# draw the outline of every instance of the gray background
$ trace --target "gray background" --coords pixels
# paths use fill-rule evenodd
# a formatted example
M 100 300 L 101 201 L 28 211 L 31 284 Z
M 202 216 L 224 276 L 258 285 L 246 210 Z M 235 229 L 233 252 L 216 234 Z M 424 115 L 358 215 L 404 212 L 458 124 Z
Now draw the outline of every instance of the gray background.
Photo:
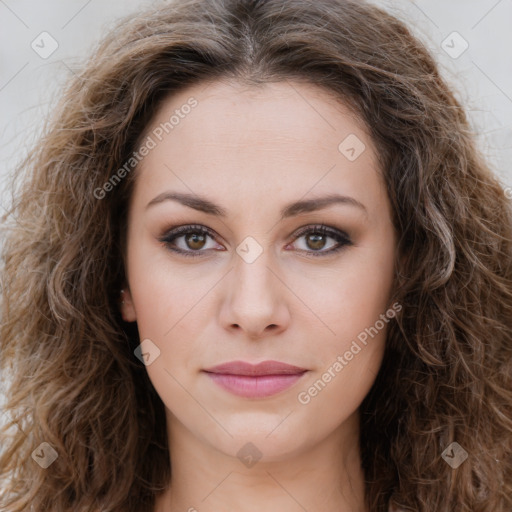
M 7 204 L 6 178 L 34 140 L 64 81 L 116 19 L 154 2 L 147 0 L 115 0 L 107 2 L 96 0 L 0 0 L 0 151 L 0 207 Z M 512 185 L 512 51 L 512 0 L 373 0 L 377 4 L 383 6 L 406 21 L 433 52 L 440 65 L 442 74 L 456 89 L 458 98 L 467 107 L 474 127 L 479 133 L 479 143 L 505 186 Z M 31 46 L 31 42 L 39 43 L 42 32 L 48 32 L 58 42 L 58 47 L 52 55 L 43 59 Z M 465 40 L 470 47 L 456 59 L 447 54 L 441 45 L 444 40 L 458 52 Z M 460 34 L 453 36 L 454 30 Z

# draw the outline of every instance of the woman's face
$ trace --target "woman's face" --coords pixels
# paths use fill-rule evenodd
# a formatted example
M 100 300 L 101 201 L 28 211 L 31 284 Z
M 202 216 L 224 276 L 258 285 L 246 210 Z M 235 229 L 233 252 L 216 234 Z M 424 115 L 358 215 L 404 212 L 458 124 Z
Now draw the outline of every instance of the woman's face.
M 245 453 L 272 460 L 305 450 L 339 431 L 357 416 L 357 409 L 374 381 L 381 364 L 388 320 L 395 315 L 391 295 L 396 240 L 385 186 L 378 170 L 375 149 L 363 126 L 320 88 L 297 82 L 270 83 L 258 89 L 222 81 L 194 86 L 168 98 L 147 130 L 129 213 L 127 253 L 127 282 L 122 309 L 124 320 L 137 322 L 143 356 L 150 379 L 166 407 L 169 432 L 183 433 L 225 454 L 239 457 Z M 205 371 L 221 364 L 241 361 L 254 365 L 264 361 L 275 361 L 300 368 L 267 367 L 252 375 L 236 364 L 213 373 Z

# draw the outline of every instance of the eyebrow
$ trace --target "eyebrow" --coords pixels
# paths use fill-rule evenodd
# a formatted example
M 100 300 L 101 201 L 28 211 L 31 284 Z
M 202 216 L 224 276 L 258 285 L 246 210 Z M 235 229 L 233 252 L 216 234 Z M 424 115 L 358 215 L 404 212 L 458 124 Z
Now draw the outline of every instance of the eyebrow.
M 360 208 L 367 216 L 368 212 L 364 205 L 353 197 L 336 194 L 330 194 L 322 197 L 296 201 L 288 204 L 281 211 L 281 219 L 315 211 L 326 208 L 334 204 L 341 204 Z M 205 198 L 194 194 L 182 193 L 167 191 L 158 195 L 147 204 L 146 209 L 153 206 L 169 200 L 178 202 L 188 207 L 205 213 L 223 218 L 227 218 L 227 210 Z

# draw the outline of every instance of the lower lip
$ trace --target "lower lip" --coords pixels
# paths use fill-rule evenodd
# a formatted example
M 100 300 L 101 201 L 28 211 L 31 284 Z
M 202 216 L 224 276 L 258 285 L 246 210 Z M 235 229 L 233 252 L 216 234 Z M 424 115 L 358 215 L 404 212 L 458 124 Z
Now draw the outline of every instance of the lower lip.
M 257 376 L 247 376 L 226 374 L 222 374 L 206 372 L 209 377 L 217 384 L 224 389 L 238 396 L 249 398 L 262 398 L 274 395 L 290 387 L 302 377 L 306 372 L 298 374 L 267 375 Z

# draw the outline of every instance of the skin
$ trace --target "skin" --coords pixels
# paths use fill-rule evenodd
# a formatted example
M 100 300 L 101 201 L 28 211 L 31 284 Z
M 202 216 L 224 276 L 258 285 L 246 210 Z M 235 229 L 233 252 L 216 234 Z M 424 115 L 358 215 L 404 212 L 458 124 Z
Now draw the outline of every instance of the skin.
M 172 472 L 168 490 L 157 499 L 155 512 L 263 511 L 314 512 L 366 511 L 359 447 L 359 406 L 371 387 L 382 362 L 387 326 L 380 330 L 308 404 L 299 403 L 298 395 L 319 379 L 365 328 L 371 327 L 390 306 L 396 243 L 390 204 L 378 166 L 375 149 L 365 127 L 341 104 L 315 85 L 285 81 L 254 88 L 226 80 L 192 86 L 165 100 L 147 130 L 146 137 L 193 96 L 199 103 L 141 161 L 129 210 L 123 319 L 137 322 L 141 340 L 150 339 L 161 352 L 145 369 L 165 406 Z M 256 363 L 266 360 L 283 361 L 309 370 L 291 387 L 267 398 L 242 398 L 225 391 L 200 370 L 235 359 Z M 288 202 L 319 197 L 336 192 L 354 198 L 367 210 L 348 204 L 335 204 L 323 209 L 280 219 L 280 211 Z M 225 219 L 169 200 L 147 207 L 148 203 L 165 191 L 191 193 L 206 197 L 228 211 Z M 160 239 L 172 228 L 195 223 L 210 228 L 215 236 L 197 240 L 184 234 L 173 242 L 181 250 L 203 252 L 194 258 L 174 253 Z M 315 241 L 314 233 L 297 236 L 299 228 L 321 224 L 346 232 L 353 243 L 330 255 L 314 256 L 339 245 L 329 234 Z M 355 134 L 367 148 L 352 162 L 337 147 L 349 134 Z M 264 251 L 250 264 L 235 251 L 247 236 L 253 237 Z M 250 441 L 262 455 L 252 467 L 245 466 L 236 453 Z

